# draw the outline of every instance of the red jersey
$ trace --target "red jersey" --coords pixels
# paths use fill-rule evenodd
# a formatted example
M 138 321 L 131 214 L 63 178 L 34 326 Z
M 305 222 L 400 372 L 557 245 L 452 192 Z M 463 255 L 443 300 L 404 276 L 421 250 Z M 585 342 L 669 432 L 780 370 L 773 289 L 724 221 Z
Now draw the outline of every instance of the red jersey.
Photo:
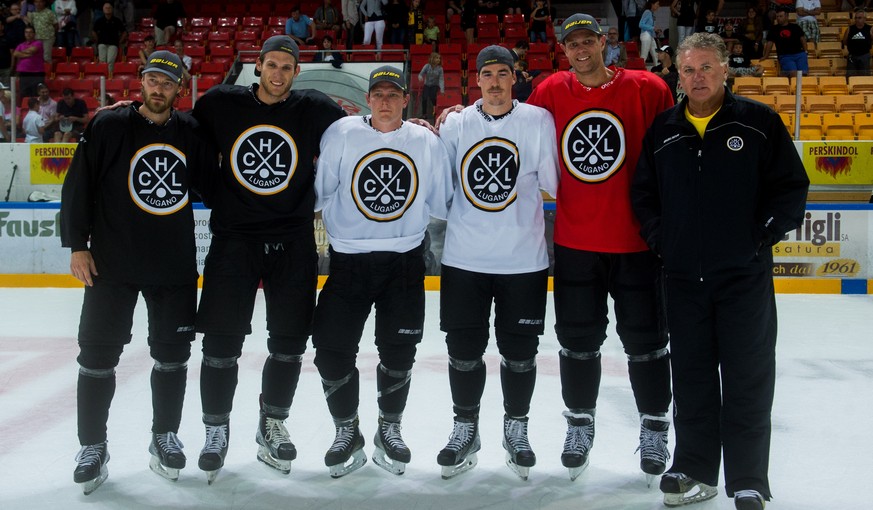
M 645 133 L 655 116 L 673 105 L 672 93 L 664 80 L 650 72 L 609 68 L 615 72 L 612 80 L 596 89 L 580 85 L 573 71 L 561 71 L 551 76 L 535 88 L 527 103 L 545 108 L 553 114 L 561 166 L 561 177 L 558 190 L 554 243 L 565 247 L 595 252 L 628 253 L 649 250 L 639 233 L 640 226 L 631 209 L 630 188 Z

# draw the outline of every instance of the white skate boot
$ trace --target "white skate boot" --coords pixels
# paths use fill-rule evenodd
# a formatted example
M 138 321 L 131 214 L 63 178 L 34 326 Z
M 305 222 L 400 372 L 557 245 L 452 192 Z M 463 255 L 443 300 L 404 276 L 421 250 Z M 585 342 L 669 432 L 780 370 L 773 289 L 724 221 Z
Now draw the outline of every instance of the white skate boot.
M 668 441 L 669 419 L 661 416 L 641 415 L 640 443 L 637 449 L 641 454 L 640 468 L 646 474 L 647 484 L 650 488 L 657 477 L 666 471 L 666 462 L 670 457 L 667 445 Z
M 291 442 L 289 434 L 284 424 L 284 420 L 268 417 L 261 410 L 259 427 L 256 436 L 256 441 L 259 445 L 257 456 L 258 460 L 284 474 L 290 473 L 292 461 L 296 459 L 297 453 L 295 445 Z
M 660 485 L 660 489 L 664 494 L 664 505 L 670 507 L 676 507 L 690 504 L 712 499 L 718 494 L 718 489 L 693 479 L 682 473 L 666 473 L 661 478 Z
M 169 432 L 158 434 L 152 434 L 152 440 L 149 446 L 149 452 L 152 456 L 149 465 L 150 469 L 160 476 L 174 482 L 178 480 L 179 476 L 179 471 L 186 466 L 186 458 L 182 449 L 183 445 L 174 432 Z
M 200 454 L 198 464 L 199 468 L 206 472 L 208 485 L 211 485 L 214 481 L 222 467 L 227 453 L 229 437 L 229 421 L 218 425 L 205 424 L 206 436 L 205 444 Z
M 477 453 L 480 449 L 480 440 L 478 430 L 478 418 L 469 418 L 455 415 L 453 430 L 445 448 L 439 452 L 437 460 L 442 469 L 442 479 L 448 479 L 471 469 L 476 466 L 478 461 Z
M 88 495 L 95 491 L 108 477 L 108 471 L 107 464 L 110 459 L 106 441 L 97 444 L 82 446 L 76 457 L 77 466 L 74 472 L 74 481 L 82 486 L 84 494 Z
M 586 413 L 572 413 L 566 410 L 563 414 L 567 419 L 568 427 L 561 459 L 563 466 L 568 468 L 570 480 L 574 481 L 589 465 L 589 456 L 593 443 L 595 428 L 593 415 Z
M 380 416 L 378 430 L 374 438 L 375 449 L 372 458 L 375 464 L 395 475 L 402 475 L 405 471 L 406 464 L 411 460 L 411 452 L 403 440 L 400 430 L 400 422 L 385 421 Z
M 363 451 L 365 442 L 358 426 L 358 417 L 351 421 L 336 423 L 336 435 L 333 443 L 325 456 L 325 464 L 329 467 L 331 477 L 340 478 L 362 467 L 366 462 L 366 456 Z

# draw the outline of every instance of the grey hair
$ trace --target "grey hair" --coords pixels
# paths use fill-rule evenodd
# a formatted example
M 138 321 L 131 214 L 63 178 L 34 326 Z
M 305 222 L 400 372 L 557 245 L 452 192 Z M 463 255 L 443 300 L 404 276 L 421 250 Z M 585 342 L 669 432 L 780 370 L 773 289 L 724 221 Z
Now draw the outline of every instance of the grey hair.
M 727 49 L 723 39 L 718 35 L 705 32 L 698 32 L 687 37 L 680 43 L 676 52 L 677 67 L 681 65 L 682 57 L 685 51 L 694 49 L 711 50 L 715 52 L 718 59 L 721 64 L 727 64 L 729 57 Z

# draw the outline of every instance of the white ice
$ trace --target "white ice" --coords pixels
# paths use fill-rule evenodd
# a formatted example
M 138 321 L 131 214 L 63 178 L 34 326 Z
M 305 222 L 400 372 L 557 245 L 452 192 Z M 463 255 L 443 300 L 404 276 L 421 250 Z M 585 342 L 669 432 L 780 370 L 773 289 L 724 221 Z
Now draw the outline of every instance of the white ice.
M 537 384 L 530 415 L 530 439 L 539 460 L 525 483 L 506 468 L 501 442 L 502 401 L 498 373 L 499 359 L 492 341 L 487 354 L 488 380 L 481 415 L 482 447 L 477 468 L 452 480 L 442 481 L 436 458 L 451 429 L 452 417 L 444 339 L 438 328 L 438 293 L 428 293 L 426 332 L 417 357 L 403 431 L 414 456 L 403 477 L 393 476 L 369 462 L 360 470 L 338 480 L 330 479 L 322 458 L 334 435 L 310 349 L 288 425 L 299 452 L 290 475 L 282 476 L 256 460 L 255 433 L 260 374 L 266 350 L 263 300 L 259 298 L 251 334 L 245 345 L 232 419 L 230 449 L 225 467 L 211 487 L 195 464 L 203 441 L 199 392 L 199 339 L 193 350 L 181 435 L 189 461 L 176 484 L 163 479 L 149 471 L 147 447 L 151 420 L 149 374 L 152 364 L 147 351 L 144 304 L 137 308 L 133 338 L 117 370 L 117 390 L 109 420 L 110 478 L 94 493 L 86 497 L 71 479 L 76 451 L 76 334 L 82 296 L 81 289 L 0 289 L 0 510 L 41 509 L 154 509 L 177 508 L 232 509 L 496 509 L 651 510 L 664 508 L 657 487 L 648 489 L 637 462 L 638 420 L 627 378 L 626 361 L 612 326 L 603 349 L 603 378 L 598 406 L 596 439 L 589 469 L 573 483 L 559 461 L 565 429 L 557 365 L 557 341 L 550 325 L 541 341 Z M 779 295 L 778 373 L 770 470 L 774 498 L 767 508 L 787 510 L 822 509 L 871 509 L 869 485 L 873 479 L 870 441 L 873 412 L 873 296 Z M 377 414 L 374 377 L 376 362 L 371 321 L 361 345 L 361 423 L 370 455 Z M 735 508 L 720 486 L 719 498 L 690 508 L 710 510 Z M 550 302 L 548 324 L 554 321 Z

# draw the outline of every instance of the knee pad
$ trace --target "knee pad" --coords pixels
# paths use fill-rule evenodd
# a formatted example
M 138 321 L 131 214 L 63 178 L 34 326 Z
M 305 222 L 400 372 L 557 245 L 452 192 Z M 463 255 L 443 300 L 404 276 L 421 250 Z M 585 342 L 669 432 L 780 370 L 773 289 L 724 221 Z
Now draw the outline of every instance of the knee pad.
M 237 365 L 238 357 L 235 356 L 222 358 L 204 355 L 202 361 L 202 365 L 206 367 L 225 369 L 231 368 Z
M 589 360 L 598 358 L 602 355 L 599 350 L 595 351 L 582 352 L 572 351 L 565 348 L 560 350 L 560 356 L 568 359 L 584 361 L 585 360 Z
M 481 357 L 477 359 L 471 360 L 462 360 L 449 356 L 449 364 L 450 368 L 463 372 L 471 372 L 481 368 L 485 365 L 484 361 Z
M 504 359 L 521 360 L 525 360 L 533 358 L 537 355 L 539 343 L 539 339 L 538 335 L 530 334 L 520 334 L 497 330 L 496 334 L 498 350 Z
M 113 369 L 118 365 L 123 349 L 123 345 L 108 345 L 80 344 L 80 352 L 77 360 L 81 368 L 89 370 Z
M 481 358 L 487 347 L 489 332 L 488 328 L 469 328 L 448 331 L 446 335 L 446 342 L 449 356 L 458 359 L 472 359 Z
M 627 358 L 629 362 L 645 362 L 652 361 L 667 357 L 669 356 L 669 350 L 665 347 L 648 353 L 639 355 L 634 355 L 628 354 Z
M 501 362 L 501 365 L 511 372 L 516 373 L 522 373 L 529 372 L 536 369 L 536 358 L 531 358 L 526 360 L 518 361 L 510 360 L 504 357 Z
M 270 333 L 267 343 L 268 351 L 272 354 L 288 355 L 292 356 L 297 355 L 301 356 L 305 352 L 308 336 L 302 336 L 280 335 Z
M 190 357 L 191 349 L 191 344 L 186 342 L 184 343 L 162 343 L 156 342 L 150 344 L 150 352 L 151 356 L 156 362 L 169 363 L 177 363 L 186 364 Z
M 356 352 L 339 351 L 321 348 L 316 350 L 316 354 L 314 362 L 322 378 L 328 380 L 338 380 L 355 370 L 356 364 Z
M 385 347 L 381 347 L 377 350 L 381 361 L 380 366 L 389 366 L 394 368 L 391 370 L 401 370 L 406 371 L 411 370 L 414 363 L 417 350 L 417 346 L 413 344 L 392 344 L 391 346 Z
M 242 353 L 242 348 L 245 337 L 244 335 L 224 335 L 206 334 L 203 339 L 203 344 L 202 351 L 205 357 L 207 356 L 217 358 L 231 358 L 229 357 L 239 358 Z

